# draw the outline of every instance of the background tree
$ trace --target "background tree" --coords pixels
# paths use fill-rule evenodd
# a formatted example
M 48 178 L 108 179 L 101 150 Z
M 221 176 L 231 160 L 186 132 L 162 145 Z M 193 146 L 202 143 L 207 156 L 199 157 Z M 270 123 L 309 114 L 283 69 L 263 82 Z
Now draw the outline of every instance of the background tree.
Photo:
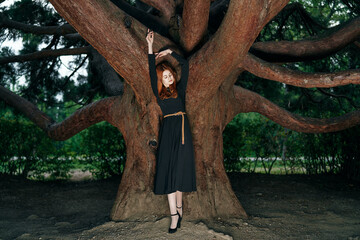
M 313 116 L 311 108 L 301 107 L 309 105 L 303 95 L 309 99 L 318 93 L 340 99 L 334 87 L 360 83 L 357 56 L 360 28 L 357 1 L 306 1 L 288 4 L 289 0 L 275 1 L 228 1 L 224 0 L 210 1 L 154 1 L 90 0 L 50 0 L 58 13 L 68 21 L 70 25 L 53 13 L 39 26 L 36 22 L 52 10 L 45 4 L 45 13 L 41 3 L 23 0 L 13 7 L 3 12 L 0 25 L 11 34 L 24 34 L 23 38 L 38 38 L 38 44 L 16 56 L 5 50 L 0 62 L 7 72 L 15 71 L 12 62 L 25 63 L 29 85 L 15 94 L 4 87 L 0 86 L 1 99 L 23 113 L 54 139 L 63 140 L 100 121 L 107 121 L 119 129 L 125 139 L 127 150 L 126 164 L 111 216 L 114 220 L 139 218 L 148 215 L 166 214 L 166 198 L 156 196 L 152 193 L 155 164 L 154 148 L 157 138 L 160 110 L 151 91 L 147 64 L 145 36 L 148 26 L 156 31 L 155 50 L 170 47 L 186 56 L 190 65 L 190 75 L 187 93 L 187 112 L 192 128 L 195 151 L 198 189 L 196 193 L 185 195 L 185 213 L 194 219 L 218 216 L 247 216 L 232 190 L 224 169 L 222 133 L 226 125 L 239 113 L 256 112 L 289 129 L 313 133 L 338 131 L 360 124 L 360 113 L 352 97 L 340 97 L 345 101 L 343 110 L 334 109 L 333 114 Z M 90 73 L 88 79 L 80 78 L 78 88 L 70 76 L 62 78 L 57 75 L 57 55 L 87 54 L 90 62 Z M 40 99 L 47 104 L 56 103 L 54 96 L 58 93 L 63 93 L 65 99 L 70 98 L 85 105 L 66 119 L 57 123 L 34 104 L 41 105 Z M 350 55 L 348 69 L 332 69 L 331 73 L 307 73 L 306 65 L 297 62 L 326 58 L 340 51 Z M 312 3 L 322 4 L 332 2 L 324 7 L 324 13 L 314 18 L 305 9 Z M 244 70 L 255 76 L 274 81 L 281 84 L 266 83 L 257 89 L 255 77 L 245 77 Z M 350 13 L 345 23 L 332 19 L 339 11 L 338 4 Z M 29 11 L 30 7 L 39 13 L 24 19 L 17 19 L 16 11 Z M 298 29 L 287 30 L 287 21 L 291 18 L 304 21 Z M 7 86 L 17 80 L 13 74 L 2 75 L 2 83 Z M 272 101 L 279 93 L 293 95 L 293 99 Z M 324 61 L 323 65 L 334 65 L 334 57 Z M 49 44 L 43 50 L 36 52 L 41 42 Z M 331 27 L 331 21 L 336 21 L 336 27 Z M 46 61 L 27 61 L 47 58 Z M 267 84 L 270 89 L 261 92 Z M 53 73 L 44 75 L 45 69 Z M 79 65 L 85 61 L 79 58 Z M 300 110 L 303 116 L 295 114 Z M 343 89 L 343 95 L 349 91 Z M 124 82 L 114 71 L 122 77 Z

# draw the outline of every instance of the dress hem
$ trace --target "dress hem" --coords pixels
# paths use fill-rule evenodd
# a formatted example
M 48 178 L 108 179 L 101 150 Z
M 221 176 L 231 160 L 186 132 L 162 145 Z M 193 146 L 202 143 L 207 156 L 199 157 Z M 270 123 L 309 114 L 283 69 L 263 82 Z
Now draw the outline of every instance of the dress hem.
M 154 192 L 155 195 L 162 195 L 174 193 L 177 191 L 188 193 L 195 192 L 198 190 L 196 189 L 194 190 L 176 190 L 167 192 L 161 193 Z

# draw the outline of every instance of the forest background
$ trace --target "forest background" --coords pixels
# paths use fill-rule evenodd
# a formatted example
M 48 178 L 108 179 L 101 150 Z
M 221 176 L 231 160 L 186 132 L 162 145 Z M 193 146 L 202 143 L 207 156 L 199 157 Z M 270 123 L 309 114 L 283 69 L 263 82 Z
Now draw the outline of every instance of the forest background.
M 7 7 L 1 7 L 1 25 L 0 42 L 9 41 L 22 41 L 23 48 L 17 53 L 10 47 L 0 47 L 0 84 L 37 105 L 39 109 L 53 118 L 56 122 L 60 122 L 76 110 L 83 106 L 112 94 L 106 91 L 106 85 L 99 75 L 95 59 L 87 54 L 76 54 L 71 62 L 67 63 L 70 73 L 64 76 L 59 69 L 64 64 L 58 56 L 46 57 L 6 62 L 11 56 L 28 54 L 53 47 L 80 48 L 88 45 L 85 41 L 57 36 L 39 35 L 25 32 L 15 28 L 6 27 L 7 19 L 29 25 L 48 26 L 66 24 L 65 20 L 58 15 L 47 1 L 20 0 Z M 359 126 L 336 133 L 314 134 L 300 133 L 284 128 L 256 113 L 238 114 L 228 125 L 223 133 L 224 143 L 224 163 L 227 171 L 257 172 L 287 174 L 299 173 L 310 174 L 340 174 L 355 180 L 360 180 L 360 145 L 358 140 L 360 133 Z M 50 179 L 69 178 L 71 170 L 90 171 L 95 178 L 105 178 L 122 174 L 126 158 L 125 143 L 120 133 L 116 128 L 105 122 L 97 124 L 85 130 L 66 141 L 53 141 L 46 134 L 20 113 L 0 101 L 0 174 L 11 175 L 21 175 L 27 178 L 44 179 L 45 173 L 50 175 Z M 267 81 L 245 72 L 235 84 L 256 92 L 289 111 L 307 117 L 330 118 L 360 109 L 360 85 L 351 85 L 327 89 L 315 88 L 305 89 L 271 81 Z M 264 28 L 258 37 L 257 41 L 299 40 L 332 31 L 349 20 L 359 16 L 360 5 L 357 1 L 331 0 L 294 0 Z M 357 42 L 324 59 L 304 62 L 287 63 L 286 67 L 307 72 L 333 72 L 350 69 L 360 69 L 360 48 Z M 127 1 L 135 6 L 136 1 Z M 19 84 L 19 78 L 23 79 L 23 83 Z

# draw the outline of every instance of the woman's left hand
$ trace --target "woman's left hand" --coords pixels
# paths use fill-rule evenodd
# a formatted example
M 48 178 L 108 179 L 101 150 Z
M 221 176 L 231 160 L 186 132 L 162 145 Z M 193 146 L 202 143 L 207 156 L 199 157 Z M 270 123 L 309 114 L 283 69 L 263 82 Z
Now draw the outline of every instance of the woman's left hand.
M 163 57 L 167 55 L 172 53 L 172 51 L 173 50 L 168 49 L 164 50 L 158 53 L 155 53 L 156 57 L 156 59 L 162 57 Z

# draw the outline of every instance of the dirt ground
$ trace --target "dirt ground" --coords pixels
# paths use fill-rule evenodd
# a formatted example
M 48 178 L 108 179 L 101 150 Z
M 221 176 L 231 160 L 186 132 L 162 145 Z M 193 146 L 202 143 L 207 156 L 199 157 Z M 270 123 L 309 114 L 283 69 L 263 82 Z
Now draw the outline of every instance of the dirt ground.
M 188 222 L 185 215 L 182 226 L 176 233 L 171 235 L 166 232 L 170 221 L 170 217 L 144 222 L 112 222 L 109 218 L 109 213 L 113 203 L 120 179 L 113 179 L 98 181 L 54 182 L 38 182 L 14 178 L 0 178 L 0 239 L 148 239 L 300 239 L 339 239 L 360 240 L 360 184 L 347 181 L 338 176 L 272 175 L 231 173 L 229 177 L 238 198 L 249 215 L 249 219 L 218 219 L 211 221 Z

